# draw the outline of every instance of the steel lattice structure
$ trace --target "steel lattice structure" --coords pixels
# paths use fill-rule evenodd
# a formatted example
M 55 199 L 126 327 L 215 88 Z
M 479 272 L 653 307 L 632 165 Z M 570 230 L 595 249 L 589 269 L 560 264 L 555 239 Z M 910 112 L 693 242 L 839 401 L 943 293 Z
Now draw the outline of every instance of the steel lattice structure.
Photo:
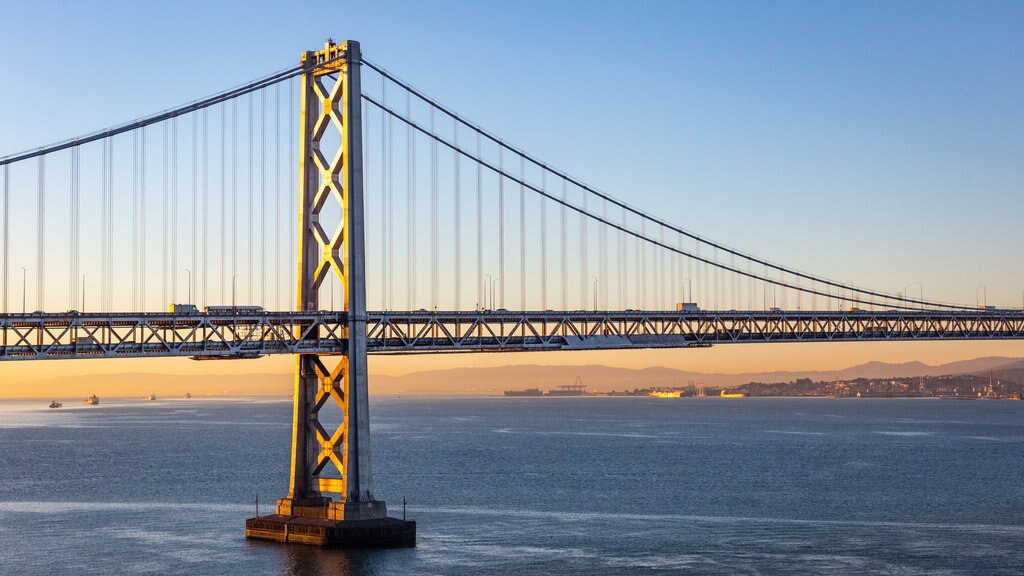
M 346 315 L 341 312 L 267 312 L 234 314 L 104 313 L 11 314 L 0 316 L 0 360 L 27 360 L 156 357 L 191 357 L 199 359 L 232 358 L 251 358 L 269 354 L 337 353 L 346 350 Z
M 366 353 L 389 354 L 703 347 L 720 344 L 940 340 L 991 340 L 1024 339 L 1024 310 L 1000 310 L 979 312 L 892 311 L 872 312 L 787 311 L 771 312 L 726 311 L 676 312 L 651 311 L 505 312 L 367 312 L 365 316 Z M 102 314 L 16 314 L 0 316 L 0 360 L 30 360 L 146 357 L 192 357 L 200 359 L 238 359 L 277 354 L 345 355 L 349 351 L 348 312 L 265 312 L 254 314 Z M 345 391 L 325 359 L 318 358 L 313 367 L 321 383 L 326 379 L 330 385 L 322 385 L 314 392 L 314 402 L 322 404 L 330 397 L 343 406 Z M 317 428 L 317 437 L 329 440 L 336 435 Z

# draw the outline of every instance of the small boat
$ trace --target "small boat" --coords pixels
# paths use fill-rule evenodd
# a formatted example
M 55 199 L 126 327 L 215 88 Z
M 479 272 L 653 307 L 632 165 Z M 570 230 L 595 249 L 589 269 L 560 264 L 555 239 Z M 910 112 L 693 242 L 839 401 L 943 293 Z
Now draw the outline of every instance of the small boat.
M 49 404 L 49 408 L 53 409 L 62 407 L 62 403 L 59 402 L 55 400 Z
M 184 396 L 185 399 L 191 399 L 192 397 L 193 396 L 189 393 L 191 392 L 186 392 Z
M 154 401 L 157 399 L 155 395 L 155 394 L 152 393 L 148 395 L 143 397 L 144 400 L 150 401 Z
M 93 395 L 84 400 L 84 403 L 88 405 L 98 405 L 99 403 L 99 398 L 95 395 Z

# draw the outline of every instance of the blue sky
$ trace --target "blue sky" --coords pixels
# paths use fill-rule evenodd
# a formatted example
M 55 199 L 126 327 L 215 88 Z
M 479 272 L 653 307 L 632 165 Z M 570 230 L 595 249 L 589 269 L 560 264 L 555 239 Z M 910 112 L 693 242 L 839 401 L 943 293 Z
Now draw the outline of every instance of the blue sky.
M 978 282 L 987 283 L 991 301 L 1020 306 L 1024 264 L 1016 256 L 1024 238 L 1017 221 L 1024 210 L 1024 34 L 1024 6 L 1015 3 L 883 2 L 688 3 L 684 2 L 408 2 L 324 3 L 303 11 L 286 2 L 6 2 L 0 22 L 0 71 L 8 89 L 0 91 L 0 149 L 5 153 L 49 142 L 191 100 L 294 63 L 301 50 L 318 48 L 326 37 L 360 39 L 366 55 L 494 132 L 599 187 L 701 233 L 774 260 L 827 276 L 892 291 L 919 280 L 930 297 L 971 302 Z
M 196 98 L 294 63 L 302 50 L 318 48 L 326 37 L 359 39 L 366 55 L 511 142 L 609 192 L 700 233 L 773 260 L 833 278 L 891 291 L 920 280 L 927 297 L 973 303 L 977 283 L 987 283 L 990 303 L 1020 306 L 1024 277 L 1019 220 L 1024 210 L 1024 34 L 1024 6 L 1018 3 L 868 2 L 687 3 L 683 2 L 410 2 L 322 3 L 302 10 L 287 2 L 6 2 L 0 20 L 0 70 L 7 89 L 0 91 L 0 154 L 79 134 Z

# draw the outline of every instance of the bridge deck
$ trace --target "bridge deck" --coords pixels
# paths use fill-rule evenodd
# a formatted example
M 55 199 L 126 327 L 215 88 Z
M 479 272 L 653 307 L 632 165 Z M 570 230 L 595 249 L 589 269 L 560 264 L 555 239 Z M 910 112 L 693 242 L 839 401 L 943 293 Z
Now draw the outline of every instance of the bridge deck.
M 958 312 L 914 311 L 767 311 L 703 311 L 697 312 L 633 311 L 610 312 L 576 311 L 367 312 L 368 352 L 378 354 L 698 347 L 729 343 L 1024 339 L 1024 309 Z M 342 312 L 264 312 L 239 314 L 107 313 L 45 313 L 0 315 L 0 360 L 23 360 L 183 356 L 201 359 L 251 358 L 269 354 L 344 353 L 347 343 L 347 314 Z

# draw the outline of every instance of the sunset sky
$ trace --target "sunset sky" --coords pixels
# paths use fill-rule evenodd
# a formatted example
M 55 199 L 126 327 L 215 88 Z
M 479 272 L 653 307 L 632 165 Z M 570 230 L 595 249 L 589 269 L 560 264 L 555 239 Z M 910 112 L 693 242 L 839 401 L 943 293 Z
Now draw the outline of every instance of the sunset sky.
M 893 293 L 920 282 L 925 297 L 974 305 L 979 284 L 985 284 L 988 304 L 1021 307 L 1024 296 L 1024 229 L 1019 224 L 1024 207 L 1024 37 L 1018 28 L 1024 5 L 1014 3 L 886 2 L 849 3 L 529 2 L 511 5 L 465 2 L 329 3 L 309 15 L 283 2 L 252 2 L 243 10 L 208 2 L 43 2 L 6 3 L 0 23 L 0 70 L 6 89 L 0 92 L 0 157 L 171 107 L 227 88 L 295 63 L 301 51 L 320 48 L 327 37 L 359 39 L 365 55 L 498 135 L 601 189 L 708 237 L 798 269 Z M 984 356 L 1024 356 L 1024 342 L 752 345 L 685 351 L 634 351 L 370 358 L 371 374 L 399 374 L 440 367 L 518 364 L 604 364 L 628 367 L 658 365 L 712 372 L 841 368 L 869 360 L 942 362 Z M 291 357 L 242 362 L 197 362 L 167 359 L 0 364 L 0 394 L 11 394 L 14 383 L 122 372 L 204 375 L 291 371 Z

